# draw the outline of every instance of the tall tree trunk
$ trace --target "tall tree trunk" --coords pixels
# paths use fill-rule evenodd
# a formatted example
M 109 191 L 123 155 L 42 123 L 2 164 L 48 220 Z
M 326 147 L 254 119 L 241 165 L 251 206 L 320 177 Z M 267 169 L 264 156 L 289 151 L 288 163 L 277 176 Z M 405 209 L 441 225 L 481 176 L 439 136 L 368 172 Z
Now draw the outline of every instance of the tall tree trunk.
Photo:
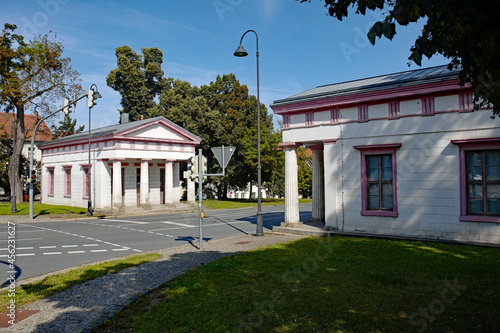
M 253 181 L 250 181 L 250 185 L 249 196 L 248 200 L 250 201 L 252 200 L 253 186 Z
M 14 193 L 14 178 L 15 180 L 15 187 L 16 203 L 22 202 L 23 194 L 22 192 L 23 186 L 20 175 L 20 160 L 25 139 L 24 112 L 24 105 L 20 105 L 16 105 L 17 115 L 16 129 L 15 148 L 11 157 L 11 161 L 15 161 L 16 167 L 13 171 L 13 163 L 10 163 L 9 170 L 9 178 L 10 182 L 11 194 Z

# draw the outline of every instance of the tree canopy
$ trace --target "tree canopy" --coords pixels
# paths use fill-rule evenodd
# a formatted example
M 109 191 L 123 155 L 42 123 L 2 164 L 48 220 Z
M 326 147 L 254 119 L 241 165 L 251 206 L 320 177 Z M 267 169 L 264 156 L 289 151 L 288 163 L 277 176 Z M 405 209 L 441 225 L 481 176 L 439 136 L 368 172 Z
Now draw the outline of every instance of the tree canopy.
M 25 41 L 24 37 L 15 33 L 17 26 L 6 23 L 0 36 L 0 106 L 8 112 L 12 111 L 16 112 L 16 143 L 16 147 L 12 154 L 19 162 L 26 135 L 25 131 L 24 118 L 25 111 L 38 106 L 46 112 L 54 109 L 54 105 L 64 97 L 69 96 L 81 91 L 79 73 L 70 67 L 70 58 L 63 57 L 63 43 L 53 39 L 49 35 L 37 36 L 30 41 Z M 15 177 L 17 202 L 22 200 L 21 182 L 18 169 L 12 171 L 11 167 L 9 171 L 10 185 Z
M 323 0 L 329 15 L 341 21 L 348 16 L 350 9 L 357 14 L 365 15 L 367 11 L 382 10 L 386 16 L 384 20 L 376 22 L 367 33 L 367 37 L 371 43 L 375 44 L 377 38 L 385 37 L 391 40 L 396 33 L 396 24 L 402 26 L 421 20 L 426 20 L 421 35 L 416 38 L 414 45 L 410 50 L 409 60 L 421 66 L 423 56 L 430 58 L 438 53 L 450 60 L 448 68 L 460 68 L 461 86 L 470 81 L 474 90 L 474 98 L 475 110 L 485 106 L 492 107 L 494 115 L 500 115 L 500 59 L 498 55 L 500 51 L 500 2 L 493 0 L 341 0 Z M 301 2 L 310 2 L 310 0 L 295 0 Z

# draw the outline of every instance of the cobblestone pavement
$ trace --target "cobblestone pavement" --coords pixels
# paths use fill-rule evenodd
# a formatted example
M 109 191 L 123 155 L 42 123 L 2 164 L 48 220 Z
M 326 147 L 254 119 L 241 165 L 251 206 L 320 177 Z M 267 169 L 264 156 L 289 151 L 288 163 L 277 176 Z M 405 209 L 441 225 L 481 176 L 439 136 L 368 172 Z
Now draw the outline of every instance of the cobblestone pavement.
M 154 261 L 126 269 L 114 274 L 109 274 L 73 287 L 67 290 L 21 307 L 24 310 L 40 310 L 33 315 L 6 329 L 0 328 L 0 332 L 89 332 L 94 327 L 135 300 L 140 296 L 183 273 L 188 270 L 226 256 L 268 245 L 294 240 L 304 237 L 299 235 L 284 235 L 267 233 L 261 237 L 248 235 L 210 241 L 204 244 L 202 252 L 191 245 L 187 245 L 153 252 L 159 252 L 163 256 Z

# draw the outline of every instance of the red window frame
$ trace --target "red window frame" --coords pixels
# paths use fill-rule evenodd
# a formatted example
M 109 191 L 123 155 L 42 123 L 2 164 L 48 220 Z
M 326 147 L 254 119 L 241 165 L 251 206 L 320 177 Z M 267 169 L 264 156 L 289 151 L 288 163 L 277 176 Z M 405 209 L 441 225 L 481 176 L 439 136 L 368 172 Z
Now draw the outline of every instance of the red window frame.
M 360 151 L 361 161 L 361 194 L 362 202 L 361 215 L 368 216 L 375 216 L 398 217 L 397 192 L 397 172 L 396 153 L 397 149 L 401 147 L 402 143 L 395 143 L 393 144 L 370 145 L 364 146 L 354 146 L 354 148 Z M 381 156 L 383 155 L 391 155 L 392 161 L 392 195 L 393 197 L 392 210 L 376 209 L 369 209 L 369 193 L 368 195 L 369 186 L 367 164 L 367 156 Z

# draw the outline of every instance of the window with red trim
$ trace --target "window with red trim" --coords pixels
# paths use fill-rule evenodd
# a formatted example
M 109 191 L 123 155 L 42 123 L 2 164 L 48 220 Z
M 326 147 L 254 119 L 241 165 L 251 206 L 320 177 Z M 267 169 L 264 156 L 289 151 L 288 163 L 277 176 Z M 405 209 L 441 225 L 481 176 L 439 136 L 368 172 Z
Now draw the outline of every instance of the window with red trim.
M 53 167 L 51 168 L 47 168 L 48 176 L 48 196 L 54 196 L 54 169 Z
M 362 204 L 361 215 L 374 216 L 383 216 L 398 217 L 397 202 L 397 186 L 396 151 L 402 144 L 394 144 L 366 146 L 355 146 L 354 148 L 360 150 L 361 154 L 361 192 Z
M 67 197 L 71 197 L 71 167 L 64 167 L 64 196 Z

